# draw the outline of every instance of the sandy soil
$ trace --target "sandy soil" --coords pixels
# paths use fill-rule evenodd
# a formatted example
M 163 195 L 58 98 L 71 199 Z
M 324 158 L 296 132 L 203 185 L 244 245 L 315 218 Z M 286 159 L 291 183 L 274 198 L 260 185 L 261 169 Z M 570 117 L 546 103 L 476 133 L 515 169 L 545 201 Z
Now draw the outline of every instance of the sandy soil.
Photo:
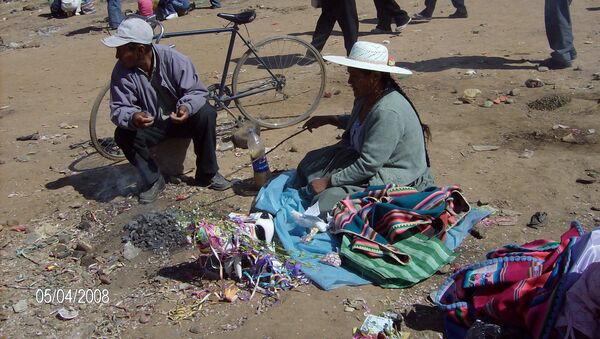
M 106 161 L 86 147 L 89 110 L 99 90 L 108 80 L 115 61 L 114 52 L 98 42 L 105 34 L 106 3 L 98 3 L 98 15 L 51 19 L 46 1 L 17 1 L 0 4 L 0 36 L 5 47 L 13 43 L 27 48 L 2 47 L 0 54 L 0 222 L 1 278 L 0 337 L 70 337 L 111 336 L 134 337 L 193 337 L 272 338 L 305 337 L 346 338 L 364 319 L 363 311 L 344 312 L 343 298 L 364 298 L 374 314 L 389 308 L 406 313 L 406 330 L 416 337 L 440 337 L 442 329 L 441 314 L 425 300 L 447 275 L 440 274 L 408 290 L 386 290 L 373 286 L 323 291 L 311 285 L 283 294 L 277 301 L 265 300 L 208 305 L 190 321 L 170 322 L 165 315 L 179 303 L 190 303 L 189 291 L 179 291 L 183 272 L 193 273 L 193 250 L 180 251 L 164 259 L 144 253 L 130 262 L 121 258 L 121 233 L 123 225 L 140 213 L 168 208 L 197 209 L 217 216 L 230 211 L 248 212 L 253 199 L 228 191 L 222 194 L 171 183 L 163 197 L 153 206 L 139 206 L 130 194 L 136 175 L 128 164 Z M 399 35 L 367 35 L 375 25 L 375 8 L 370 1 L 359 2 L 361 40 L 387 43 L 398 64 L 415 71 L 415 75 L 401 83 L 434 133 L 429 149 L 438 185 L 460 184 L 471 203 L 479 201 L 522 213 L 518 225 L 483 228 L 484 240 L 469 237 L 460 249 L 456 265 L 478 261 L 490 250 L 509 242 L 519 243 L 541 238 L 557 239 L 572 220 L 579 220 L 588 230 L 600 223 L 600 197 L 600 183 L 577 184 L 590 168 L 600 171 L 600 147 L 598 143 L 599 119 L 600 81 L 593 81 L 593 73 L 600 72 L 600 9 L 594 0 L 574 1 L 571 7 L 578 58 L 573 68 L 557 71 L 537 72 L 535 64 L 549 55 L 543 21 L 543 1 L 512 0 L 501 2 L 468 2 L 469 19 L 453 20 L 445 18 L 453 11 L 449 2 L 441 1 L 431 23 L 409 26 Z M 254 42 L 275 34 L 292 34 L 308 41 L 320 12 L 307 3 L 288 0 L 224 1 L 223 13 L 251 7 L 257 9 L 258 19 L 248 26 Z M 54 311 L 61 305 L 37 304 L 35 294 L 37 288 L 107 288 L 110 294 L 110 304 L 78 305 L 79 317 L 70 321 L 57 320 Z M 207 84 L 220 72 L 227 45 L 217 36 L 173 39 L 178 49 L 192 58 Z M 268 158 L 274 169 L 292 169 L 307 151 L 334 142 L 339 131 L 325 127 L 316 131 L 318 138 L 303 133 L 285 143 Z M 341 92 L 323 100 L 315 114 L 334 114 L 350 111 L 352 99 L 344 68 L 328 64 L 327 92 Z M 59 240 L 71 247 L 83 240 L 93 247 L 91 256 L 108 270 L 111 284 L 102 285 L 97 275 L 72 260 L 48 257 Z M 168 31 L 222 26 L 223 22 L 212 9 L 199 9 L 182 18 L 164 23 Z M 249 160 L 243 149 L 218 153 L 222 173 L 245 180 L 251 176 L 249 168 L 239 168 Z M 531 110 L 526 103 L 553 94 L 570 96 L 570 103 L 554 111 Z M 262 132 L 268 146 L 272 146 L 299 129 L 295 127 Z M 484 99 L 496 97 L 518 88 L 514 103 L 482 107 Z M 324 54 L 344 54 L 342 35 L 336 30 L 325 47 Z M 547 211 L 549 224 L 537 230 L 524 226 L 535 211 Z M 482 90 L 474 104 L 455 104 L 467 87 Z M 421 10 L 422 2 L 410 0 L 401 3 L 410 14 Z M 75 227 L 93 212 L 93 228 L 84 232 Z M 525 88 L 525 80 L 539 78 L 547 84 L 540 88 Z M 499 145 L 497 151 L 477 152 L 471 145 Z M 580 132 L 576 143 L 560 141 L 575 128 Z M 27 310 L 16 314 L 11 307 L 22 299 L 28 303 Z M 40 140 L 16 141 L 17 137 L 38 132 Z M 222 282 L 199 281 L 201 286 L 213 288 Z M 174 198 L 179 194 L 193 194 L 181 203 Z M 29 232 L 17 232 L 10 229 L 24 224 Z M 124 9 L 134 9 L 137 4 L 126 1 Z M 71 129 L 60 128 L 61 123 L 79 126 Z M 525 150 L 533 151 L 533 157 L 521 157 Z M 39 10 L 22 10 L 25 5 L 37 6 Z M 26 258 L 15 254 L 25 248 Z M 47 264 L 59 267 L 48 271 Z M 558 124 L 570 127 L 553 129 Z

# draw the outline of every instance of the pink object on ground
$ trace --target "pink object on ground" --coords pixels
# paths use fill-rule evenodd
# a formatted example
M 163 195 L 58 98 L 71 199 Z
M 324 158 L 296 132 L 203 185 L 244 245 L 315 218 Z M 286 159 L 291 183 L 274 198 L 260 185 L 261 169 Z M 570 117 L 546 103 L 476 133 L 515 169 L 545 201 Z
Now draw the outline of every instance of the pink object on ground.
M 147 17 L 153 15 L 153 4 L 152 0 L 137 0 L 139 14 Z

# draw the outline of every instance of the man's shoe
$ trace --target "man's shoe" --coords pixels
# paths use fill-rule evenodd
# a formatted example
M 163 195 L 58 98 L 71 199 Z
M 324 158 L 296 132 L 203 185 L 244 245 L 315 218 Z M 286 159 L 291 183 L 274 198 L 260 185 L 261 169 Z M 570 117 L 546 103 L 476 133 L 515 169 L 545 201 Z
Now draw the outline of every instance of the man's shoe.
M 412 19 L 408 16 L 406 14 L 406 16 L 402 18 L 396 22 L 397 26 L 395 29 L 396 32 L 400 32 L 410 23 Z
M 431 21 L 432 17 L 431 16 L 427 17 L 420 13 L 416 13 L 418 14 L 413 15 L 411 22 L 416 23 L 422 23 Z
M 375 34 L 388 34 L 392 33 L 391 29 L 389 30 L 384 30 L 379 28 L 375 28 L 371 30 L 370 33 Z
M 548 58 L 540 63 L 537 67 L 543 66 L 548 67 L 546 68 L 554 70 L 559 69 L 563 69 L 571 67 L 571 63 L 570 62 L 566 63 L 552 58 Z
M 213 190 L 219 191 L 223 191 L 230 188 L 232 186 L 230 181 L 223 177 L 220 173 L 217 173 L 209 179 L 196 179 L 196 182 L 199 186 L 206 187 Z
M 451 19 L 460 18 L 468 18 L 468 13 L 466 12 L 457 11 L 454 13 L 449 15 L 448 18 L 453 18 Z
M 156 201 L 159 195 L 165 188 L 165 181 L 162 175 L 160 175 L 158 180 L 147 190 L 139 194 L 139 202 L 142 204 L 148 204 L 153 202 Z

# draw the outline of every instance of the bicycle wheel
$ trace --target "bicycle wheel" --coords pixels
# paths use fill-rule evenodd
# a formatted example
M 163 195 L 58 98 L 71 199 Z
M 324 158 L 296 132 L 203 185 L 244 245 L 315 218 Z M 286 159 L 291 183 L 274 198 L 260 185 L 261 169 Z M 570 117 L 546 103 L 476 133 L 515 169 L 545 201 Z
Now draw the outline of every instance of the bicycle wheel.
M 99 154 L 108 159 L 118 161 L 125 159 L 125 156 L 120 148 L 116 144 L 114 140 L 114 133 L 115 127 L 110 118 L 110 113 L 109 102 L 110 98 L 109 91 L 109 85 L 102 88 L 93 105 L 90 116 L 89 125 L 90 140 L 93 146 L 98 152 Z
M 242 95 L 246 92 L 259 89 L 272 88 L 268 90 L 235 99 L 236 106 L 245 117 L 266 128 L 281 128 L 293 125 L 307 118 L 316 109 L 324 91 L 326 78 L 325 65 L 319 52 L 311 45 L 298 38 L 290 36 L 276 36 L 263 40 L 255 45 L 254 49 L 260 60 L 254 54 L 250 49 L 240 58 L 234 71 L 232 79 L 232 91 L 234 95 Z M 268 71 L 269 69 L 281 82 L 281 87 L 275 88 L 276 82 Z

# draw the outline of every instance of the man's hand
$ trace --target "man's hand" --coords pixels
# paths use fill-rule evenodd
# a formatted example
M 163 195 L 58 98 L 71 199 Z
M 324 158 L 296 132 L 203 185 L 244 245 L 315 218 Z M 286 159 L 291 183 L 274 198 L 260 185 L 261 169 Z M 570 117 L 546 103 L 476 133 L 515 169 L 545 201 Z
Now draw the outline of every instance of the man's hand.
M 314 116 L 309 119 L 303 126 L 303 128 L 307 128 L 311 133 L 313 128 L 314 129 L 328 124 L 336 125 L 338 120 L 336 116 L 332 115 L 328 115 L 326 116 Z
M 315 195 L 319 194 L 329 187 L 331 183 L 330 177 L 325 177 L 323 178 L 315 179 L 309 183 L 310 186 Z
M 177 113 L 173 112 L 170 115 L 171 121 L 175 124 L 181 124 L 185 123 L 188 119 L 190 115 L 189 111 L 187 107 L 183 105 L 178 108 Z
M 154 121 L 154 118 L 150 116 L 145 112 L 136 112 L 132 117 L 132 121 L 133 125 L 137 128 L 146 128 L 151 127 Z

